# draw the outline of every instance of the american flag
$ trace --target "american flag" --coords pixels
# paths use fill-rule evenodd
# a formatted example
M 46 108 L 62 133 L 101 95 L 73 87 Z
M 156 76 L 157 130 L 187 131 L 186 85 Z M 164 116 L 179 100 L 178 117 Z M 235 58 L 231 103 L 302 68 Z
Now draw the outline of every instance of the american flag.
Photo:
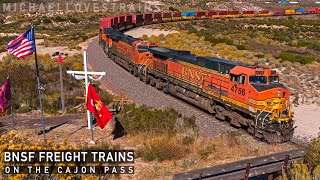
M 34 50 L 35 52 L 34 35 L 34 29 L 32 26 L 28 31 L 24 33 L 17 38 L 11 41 L 7 46 L 7 50 L 13 55 L 19 58 L 23 58 L 29 55 L 33 54 Z

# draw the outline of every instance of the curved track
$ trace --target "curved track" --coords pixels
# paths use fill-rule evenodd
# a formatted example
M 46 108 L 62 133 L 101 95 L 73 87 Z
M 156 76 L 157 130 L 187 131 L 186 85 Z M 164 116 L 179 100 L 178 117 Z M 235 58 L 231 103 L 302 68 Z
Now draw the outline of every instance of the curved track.
M 105 88 L 110 90 L 115 93 L 119 93 L 123 89 L 127 97 L 133 100 L 138 104 L 145 104 L 152 107 L 158 108 L 173 107 L 184 115 L 188 117 L 195 116 L 198 125 L 202 134 L 206 136 L 215 135 L 225 132 L 229 131 L 236 130 L 235 128 L 231 127 L 227 124 L 216 119 L 212 116 L 205 112 L 184 102 L 162 92 L 153 87 L 142 82 L 137 78 L 132 75 L 114 62 L 108 58 L 102 50 L 98 43 L 97 37 L 94 41 L 89 44 L 88 52 L 89 63 L 93 71 L 104 71 L 108 74 L 102 78 L 102 86 Z

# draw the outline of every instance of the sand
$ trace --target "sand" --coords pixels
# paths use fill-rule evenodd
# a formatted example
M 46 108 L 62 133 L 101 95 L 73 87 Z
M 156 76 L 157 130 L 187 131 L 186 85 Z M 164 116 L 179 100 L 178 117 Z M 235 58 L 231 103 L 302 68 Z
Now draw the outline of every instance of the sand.
M 295 130 L 294 137 L 294 139 L 297 139 L 301 141 L 309 141 L 319 136 L 320 130 L 320 107 L 316 105 L 299 105 L 298 107 L 294 107 L 294 114 L 295 126 L 298 126 Z
M 127 35 L 128 35 L 132 36 L 136 38 L 140 38 L 144 35 L 147 35 L 149 37 L 153 35 L 156 36 L 160 36 L 158 35 L 162 34 L 166 35 L 174 33 L 178 33 L 178 31 L 172 31 L 156 29 L 142 28 L 136 28 L 131 30 L 130 30 L 125 33 Z

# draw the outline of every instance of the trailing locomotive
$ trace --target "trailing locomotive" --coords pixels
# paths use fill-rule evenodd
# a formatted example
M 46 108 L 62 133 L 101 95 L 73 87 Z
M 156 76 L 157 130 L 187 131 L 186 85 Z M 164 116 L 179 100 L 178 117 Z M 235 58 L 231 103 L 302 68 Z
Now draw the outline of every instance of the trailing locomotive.
M 272 13 L 268 10 L 264 10 L 257 13 L 250 11 L 241 12 L 235 11 L 222 13 L 220 12 L 208 12 L 164 13 L 142 14 L 138 15 L 130 14 L 113 17 L 103 18 L 100 23 L 99 43 L 107 55 L 107 56 L 144 82 L 153 86 L 160 90 L 177 97 L 214 115 L 218 120 L 227 121 L 233 126 L 245 129 L 254 136 L 271 143 L 284 142 L 288 141 L 292 138 L 294 130 L 293 111 L 289 100 L 290 96 L 290 91 L 279 82 L 279 73 L 268 68 L 248 65 L 238 62 L 209 57 L 201 57 L 192 55 L 189 51 L 179 51 L 162 47 L 158 47 L 154 43 L 125 35 L 117 30 L 127 30 L 135 26 L 141 26 L 145 24 L 156 23 L 160 23 L 174 21 L 213 18 L 243 17 L 281 15 L 297 13 L 298 14 L 317 13 L 318 9 L 309 9 L 308 12 L 300 10 L 292 11 L 279 10 Z

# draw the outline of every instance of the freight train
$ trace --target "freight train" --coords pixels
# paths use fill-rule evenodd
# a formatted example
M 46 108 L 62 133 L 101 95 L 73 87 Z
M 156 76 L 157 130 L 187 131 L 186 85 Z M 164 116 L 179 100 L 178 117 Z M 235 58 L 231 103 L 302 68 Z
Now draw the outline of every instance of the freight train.
M 192 20 L 211 19 L 234 18 L 257 17 L 280 16 L 299 15 L 316 14 L 320 14 L 320 8 L 309 8 L 307 9 L 299 8 L 297 9 L 281 9 L 272 11 L 268 10 L 255 11 L 251 10 L 245 11 L 239 12 L 241 11 L 217 11 L 185 12 L 159 12 L 139 14 L 128 14 L 113 16 L 108 17 L 101 20 L 101 25 L 104 27 L 110 27 L 121 31 L 129 29 L 133 27 L 138 27 L 143 25 L 163 23 L 168 22 L 177 21 Z
M 108 57 L 147 84 L 183 100 L 208 112 L 220 120 L 227 121 L 233 126 L 246 129 L 253 136 L 270 143 L 277 143 L 289 141 L 293 137 L 294 128 L 293 111 L 290 102 L 290 93 L 286 87 L 279 82 L 279 74 L 275 71 L 268 68 L 257 66 L 253 66 L 237 62 L 210 57 L 202 57 L 193 55 L 188 51 L 180 51 L 157 46 L 156 44 L 126 35 L 119 31 L 149 24 L 176 21 L 187 19 L 197 19 L 239 17 L 245 17 L 254 16 L 258 15 L 252 11 L 245 11 L 240 14 L 238 11 L 224 12 L 201 12 L 165 13 L 131 14 L 102 18 L 100 24 L 99 43 Z M 272 16 L 268 11 L 260 11 L 258 16 Z M 314 8 L 312 12 L 320 12 L 320 9 Z M 284 15 L 287 10 L 283 10 Z

